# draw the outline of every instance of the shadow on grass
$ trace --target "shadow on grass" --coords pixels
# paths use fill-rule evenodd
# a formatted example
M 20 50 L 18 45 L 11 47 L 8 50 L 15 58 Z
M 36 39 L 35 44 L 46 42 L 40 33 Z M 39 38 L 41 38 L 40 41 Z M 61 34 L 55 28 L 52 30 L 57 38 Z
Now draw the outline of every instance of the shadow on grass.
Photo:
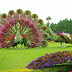
M 70 64 L 62 65 L 58 65 L 50 67 L 46 67 L 42 70 L 38 69 L 37 71 L 36 69 L 36 72 L 40 71 L 39 72 L 68 72 L 72 70 L 72 63 Z M 64 71 L 62 71 L 62 70 L 63 70 Z

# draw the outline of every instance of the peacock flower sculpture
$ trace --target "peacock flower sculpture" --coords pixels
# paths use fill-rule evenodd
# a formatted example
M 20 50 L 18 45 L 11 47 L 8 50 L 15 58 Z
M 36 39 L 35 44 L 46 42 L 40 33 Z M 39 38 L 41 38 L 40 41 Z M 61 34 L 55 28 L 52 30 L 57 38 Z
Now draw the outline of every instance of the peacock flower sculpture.
M 64 46 L 62 47 L 65 47 L 65 42 L 72 43 L 72 35 L 71 34 L 60 31 L 59 31 L 56 33 L 60 35 L 58 36 L 60 36 L 58 40 L 59 40 L 60 43 L 61 41 L 61 48 L 62 46 L 62 42 L 64 42 Z
M 23 46 L 22 45 L 25 44 L 23 45 L 29 48 L 37 47 L 41 46 L 44 47 L 48 45 L 46 44 L 48 44 L 46 40 L 48 39 L 48 34 L 46 32 L 47 28 L 45 24 L 44 26 L 44 23 L 42 19 L 38 19 L 38 16 L 36 14 L 32 14 L 31 16 L 31 12 L 28 10 L 26 10 L 23 14 L 23 10 L 21 9 L 19 9 L 15 12 L 12 10 L 9 11 L 8 15 L 4 13 L 4 14 L 1 15 L 1 19 L 0 32 L 0 48 L 4 48 L 7 47 L 8 48 L 17 46 L 17 44 L 21 44 L 21 45 L 23 49 Z

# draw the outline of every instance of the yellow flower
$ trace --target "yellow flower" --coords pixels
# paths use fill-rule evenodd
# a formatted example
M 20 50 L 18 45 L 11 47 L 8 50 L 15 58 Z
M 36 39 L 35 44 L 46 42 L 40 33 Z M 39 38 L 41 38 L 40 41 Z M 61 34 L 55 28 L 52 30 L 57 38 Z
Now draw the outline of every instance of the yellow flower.
M 23 69 L 14 69 L 10 70 L 0 71 L 1 72 L 36 72 L 32 69 L 25 68 Z

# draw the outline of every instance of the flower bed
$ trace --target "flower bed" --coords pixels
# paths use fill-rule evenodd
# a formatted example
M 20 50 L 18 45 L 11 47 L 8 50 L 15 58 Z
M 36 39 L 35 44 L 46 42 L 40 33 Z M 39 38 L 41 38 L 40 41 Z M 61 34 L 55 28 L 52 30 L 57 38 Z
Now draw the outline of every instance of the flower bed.
M 0 71 L 1 72 L 33 72 L 35 70 L 31 69 L 26 68 L 22 69 L 16 69 L 8 70 Z
M 46 67 L 51 67 L 56 65 L 60 65 L 64 63 L 65 64 L 71 63 L 72 61 L 72 57 L 71 52 L 67 51 L 62 51 L 64 52 L 58 52 L 51 54 L 48 55 L 47 53 L 45 56 L 40 57 L 35 60 L 34 60 L 29 64 L 28 65 L 26 68 L 33 69 L 41 69 L 41 70 Z

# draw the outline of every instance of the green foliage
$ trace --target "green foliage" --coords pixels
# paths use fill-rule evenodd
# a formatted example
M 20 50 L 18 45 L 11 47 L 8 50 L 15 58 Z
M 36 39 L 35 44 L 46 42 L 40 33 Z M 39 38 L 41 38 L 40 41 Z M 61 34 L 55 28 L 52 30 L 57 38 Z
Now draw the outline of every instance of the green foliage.
M 66 48 L 62 48 L 58 46 L 60 46 L 60 43 L 56 42 L 57 43 L 48 43 L 48 46 L 44 48 L 40 47 L 38 47 L 30 49 L 23 49 L 25 50 L 19 49 L 14 49 L 17 47 L 13 47 L 12 49 L 12 47 L 9 49 L 5 48 L 1 48 L 0 51 L 0 70 L 4 70 L 15 69 L 19 69 L 17 68 L 21 69 L 19 68 L 25 68 L 31 61 L 36 59 L 38 57 L 44 56 L 46 53 L 51 54 L 49 53 L 54 53 L 60 51 L 71 51 L 72 49 L 72 44 L 70 44 L 66 43 Z M 54 68 L 56 67 L 50 67 L 46 69 L 48 70 L 46 71 L 51 72 L 50 70 L 54 70 L 58 68 L 59 67 Z M 19 44 L 16 46 L 19 48 L 21 48 L 21 45 Z M 3 61 L 1 61 L 2 57 L 4 57 Z M 28 47 L 24 47 L 22 48 L 26 48 Z M 38 72 L 40 72 L 39 70 Z
M 42 70 L 38 69 L 37 68 L 36 72 L 68 72 L 72 70 L 72 64 L 68 64 L 66 65 L 57 65 L 52 67 L 48 67 L 47 69 L 47 67 Z
M 56 24 L 52 23 L 50 26 L 54 33 L 58 32 L 56 31 L 61 31 L 66 32 L 70 34 L 72 34 L 72 20 L 70 19 L 71 20 L 66 19 L 65 20 L 61 20 Z
M 41 41 L 40 44 L 42 47 L 46 47 L 48 45 L 47 41 Z
M 23 40 L 24 42 L 23 41 L 25 47 L 26 45 L 27 47 L 27 39 L 24 38 Z
M 50 26 L 47 30 L 47 34 L 48 33 L 50 37 L 49 40 L 54 41 L 56 41 L 58 37 L 55 33 L 54 35 L 54 33 L 51 29 Z

